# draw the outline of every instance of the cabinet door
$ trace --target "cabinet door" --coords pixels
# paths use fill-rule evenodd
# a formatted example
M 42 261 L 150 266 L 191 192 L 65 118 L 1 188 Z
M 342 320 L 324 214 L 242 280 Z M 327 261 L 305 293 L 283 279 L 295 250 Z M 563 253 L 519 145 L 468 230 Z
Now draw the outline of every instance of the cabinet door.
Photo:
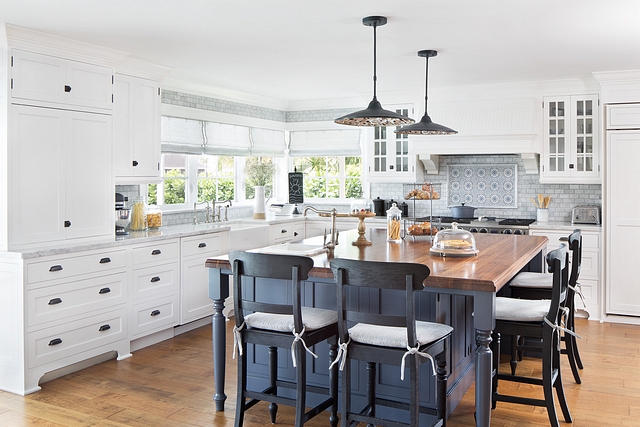
M 544 97 L 544 115 L 545 119 L 544 132 L 543 160 L 541 166 L 541 182 L 556 183 L 600 183 L 600 172 L 598 134 L 598 112 L 599 108 L 597 95 L 586 95 L 582 96 Z
M 417 163 L 417 156 L 409 154 L 409 140 L 408 135 L 399 135 L 394 132 L 399 127 L 375 127 L 367 134 L 366 150 L 362 150 L 367 154 L 365 173 L 368 181 L 398 182 L 420 182 L 423 178 L 422 166 Z M 410 107 L 399 107 L 394 110 L 400 114 L 409 115 Z
M 114 172 L 116 177 L 153 178 L 158 178 L 159 174 L 160 150 L 160 96 L 158 82 L 122 75 L 117 75 L 115 79 L 114 96 Z
M 64 85 L 64 80 L 66 72 L 66 65 L 65 60 L 47 55 L 42 55 L 15 49 L 12 51 L 11 64 L 12 69 L 11 90 L 11 96 L 15 98 L 47 101 L 45 102 L 63 103 L 65 98 Z
M 637 160 L 640 155 L 640 131 L 618 131 L 608 133 L 606 150 L 607 168 L 605 212 L 604 217 L 606 226 L 605 233 L 606 262 L 607 314 L 640 315 L 640 278 L 635 267 L 637 260 L 636 249 L 640 236 L 640 199 L 632 194 L 633 190 L 630 186 L 640 180 L 640 173 L 637 167 Z
M 65 198 L 64 171 L 60 166 L 64 159 L 64 144 L 66 124 L 64 111 L 24 106 L 12 106 L 10 115 L 11 119 L 9 124 L 11 141 L 8 145 L 8 160 L 9 198 L 8 203 L 10 223 L 8 228 L 9 246 L 21 245 L 38 242 L 51 242 L 64 238 L 64 202 Z
M 73 112 L 68 112 L 68 136 L 66 141 L 65 158 L 63 169 L 65 176 L 66 199 L 65 208 L 65 219 L 71 223 L 66 229 L 66 238 L 73 238 L 109 235 L 114 233 L 114 199 L 111 156 L 112 150 L 112 121 L 110 115 Z
M 111 68 L 96 65 L 73 61 L 66 61 L 67 69 L 64 83 L 66 96 L 65 102 L 72 105 L 97 108 L 111 110 L 113 102 L 112 98 L 113 90 L 113 72 Z

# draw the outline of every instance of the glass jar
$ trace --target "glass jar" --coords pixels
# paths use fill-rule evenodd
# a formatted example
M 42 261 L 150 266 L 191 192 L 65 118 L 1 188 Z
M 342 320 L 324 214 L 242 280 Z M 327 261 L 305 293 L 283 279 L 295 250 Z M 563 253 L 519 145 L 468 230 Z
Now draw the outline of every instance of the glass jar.
M 369 214 L 374 212 L 374 208 L 372 199 L 362 197 L 355 199 L 351 202 L 350 209 L 350 214 Z
M 401 221 L 402 213 L 400 209 L 398 208 L 396 203 L 393 203 L 390 209 L 386 211 L 387 219 L 387 242 L 401 242 L 402 238 L 402 228 Z
M 162 226 L 162 213 L 158 206 L 154 205 L 149 205 L 147 211 L 147 224 L 148 228 L 152 229 L 156 229 Z
M 146 201 L 144 196 L 134 196 L 132 205 L 131 210 L 131 218 L 130 229 L 133 231 L 143 231 L 147 229 L 147 208 Z

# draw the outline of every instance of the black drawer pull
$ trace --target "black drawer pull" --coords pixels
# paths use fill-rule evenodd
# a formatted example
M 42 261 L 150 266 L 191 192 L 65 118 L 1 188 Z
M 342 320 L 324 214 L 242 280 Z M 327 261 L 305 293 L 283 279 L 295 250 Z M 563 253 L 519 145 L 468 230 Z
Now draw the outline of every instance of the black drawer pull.
M 162 279 L 159 278 L 161 277 L 155 276 L 150 279 L 151 284 L 152 283 L 158 282 Z
M 50 272 L 61 271 L 63 270 L 63 267 L 60 265 L 52 265 L 49 270 Z
M 62 303 L 62 302 L 61 298 L 52 298 L 48 303 L 48 305 L 56 305 Z
M 198 247 L 201 248 L 203 248 L 207 246 L 206 243 L 199 243 Z
M 64 91 L 68 93 L 71 92 L 72 88 L 68 85 L 65 85 L 64 87 Z
M 52 340 L 51 340 L 48 345 L 51 346 L 57 345 L 62 343 L 62 340 L 60 338 L 56 338 Z
M 156 316 L 160 314 L 160 310 L 153 310 L 150 315 L 152 316 Z
M 156 249 L 152 251 L 151 254 L 152 255 L 157 255 L 161 254 L 161 250 L 157 249 Z
M 104 287 L 106 288 L 103 288 L 99 290 L 99 294 L 106 294 L 111 292 L 110 288 L 108 287 Z
M 101 264 L 110 263 L 111 261 L 112 260 L 108 257 L 103 257 L 105 258 L 100 259 L 99 263 Z
M 286 229 L 282 229 L 281 232 L 283 234 L 287 233 L 288 231 Z
M 102 325 L 99 329 L 100 332 L 108 330 L 111 328 L 109 324 L 104 324 L 106 325 Z

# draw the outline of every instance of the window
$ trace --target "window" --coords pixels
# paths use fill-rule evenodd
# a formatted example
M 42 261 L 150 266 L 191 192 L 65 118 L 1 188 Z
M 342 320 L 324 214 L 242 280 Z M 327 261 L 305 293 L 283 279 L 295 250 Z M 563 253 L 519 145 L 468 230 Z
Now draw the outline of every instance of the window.
M 330 157 L 298 157 L 294 158 L 294 165 L 297 170 L 304 173 L 304 180 L 303 182 L 305 198 L 353 198 L 362 196 L 362 161 L 360 156 L 332 156 Z
M 236 158 L 232 156 L 198 155 L 193 155 L 174 153 L 163 153 L 161 163 L 163 174 L 162 183 L 148 185 L 148 200 L 150 204 L 155 204 L 174 207 L 182 205 L 192 206 L 193 202 L 235 200 L 235 182 Z

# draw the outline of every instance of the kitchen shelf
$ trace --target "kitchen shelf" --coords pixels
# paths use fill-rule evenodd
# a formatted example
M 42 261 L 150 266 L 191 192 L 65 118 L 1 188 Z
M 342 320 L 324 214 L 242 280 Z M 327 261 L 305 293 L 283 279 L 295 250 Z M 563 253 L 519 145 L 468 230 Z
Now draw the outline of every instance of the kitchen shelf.
M 409 227 L 405 230 L 406 234 L 415 238 L 428 236 L 430 238 L 437 233 L 438 227 L 433 225 L 432 219 L 433 207 L 433 202 L 442 200 L 442 184 L 436 183 L 423 182 L 419 183 L 403 184 L 403 194 L 405 200 L 409 200 L 413 202 L 413 208 L 412 215 L 404 219 L 410 223 Z M 417 215 L 416 203 L 429 202 L 428 215 Z M 420 227 L 425 221 L 418 221 L 417 218 L 426 219 L 428 216 L 431 227 Z

